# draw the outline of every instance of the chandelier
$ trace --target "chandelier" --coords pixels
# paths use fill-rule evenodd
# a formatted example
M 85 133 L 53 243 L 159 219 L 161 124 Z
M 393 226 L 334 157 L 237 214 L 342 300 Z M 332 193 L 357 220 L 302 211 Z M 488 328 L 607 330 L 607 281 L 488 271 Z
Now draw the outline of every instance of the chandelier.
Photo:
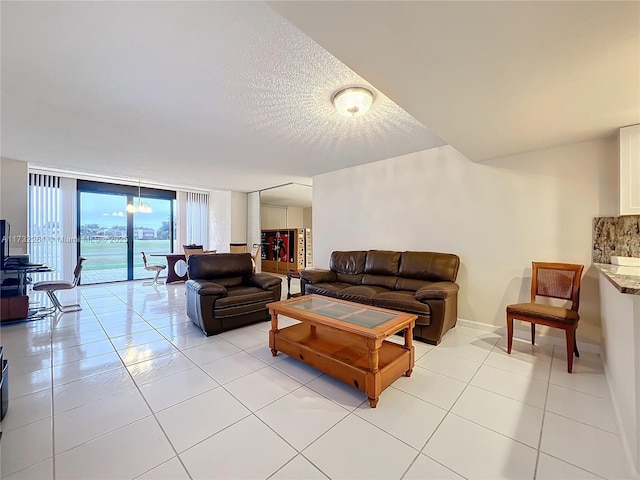
M 141 183 L 139 179 L 138 193 L 138 197 L 137 201 L 133 200 L 129 202 L 125 210 L 130 213 L 152 213 L 152 209 L 148 203 L 141 200 Z

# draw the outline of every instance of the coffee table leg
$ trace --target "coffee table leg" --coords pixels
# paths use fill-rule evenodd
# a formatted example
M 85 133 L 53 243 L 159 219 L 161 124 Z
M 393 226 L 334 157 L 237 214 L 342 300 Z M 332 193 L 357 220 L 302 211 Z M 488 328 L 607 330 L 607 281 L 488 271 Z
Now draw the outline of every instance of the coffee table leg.
M 411 357 L 410 364 L 411 368 L 404 373 L 407 378 L 411 376 L 414 363 L 413 354 L 414 356 L 412 341 L 412 334 L 413 328 L 411 325 L 404 330 L 405 347 L 410 351 Z
M 371 408 L 376 408 L 381 390 L 381 380 L 379 368 L 379 349 L 381 345 L 381 340 L 379 344 L 374 340 L 368 340 L 367 344 L 369 351 L 369 362 L 370 374 L 372 377 L 372 382 L 371 387 L 373 391 L 367 388 L 367 392 L 370 405 Z M 368 396 L 373 393 L 375 397 Z
M 275 335 L 278 331 L 278 324 L 277 319 L 278 317 L 276 312 L 270 311 L 271 317 L 271 329 L 269 333 L 269 342 L 271 349 L 272 356 L 276 357 L 278 352 L 275 348 Z

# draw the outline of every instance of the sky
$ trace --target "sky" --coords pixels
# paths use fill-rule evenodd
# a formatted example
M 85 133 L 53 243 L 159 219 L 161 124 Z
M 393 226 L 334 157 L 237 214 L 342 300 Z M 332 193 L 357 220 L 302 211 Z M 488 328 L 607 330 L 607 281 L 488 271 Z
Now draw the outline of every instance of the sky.
M 103 227 L 126 226 L 126 219 L 127 215 L 126 208 L 127 203 L 125 195 L 111 195 L 81 192 L 81 215 L 80 222 L 82 225 L 91 224 L 98 224 Z M 161 226 L 163 221 L 168 221 L 170 216 L 171 201 L 167 200 L 153 199 L 145 199 L 143 196 L 143 202 L 148 202 L 152 209 L 152 213 L 138 213 L 134 214 L 134 227 L 144 227 L 157 229 Z

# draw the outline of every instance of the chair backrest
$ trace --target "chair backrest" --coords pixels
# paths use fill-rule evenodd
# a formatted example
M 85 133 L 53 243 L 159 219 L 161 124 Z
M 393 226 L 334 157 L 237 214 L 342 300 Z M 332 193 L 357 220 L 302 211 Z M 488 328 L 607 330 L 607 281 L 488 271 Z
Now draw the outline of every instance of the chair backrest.
M 190 245 L 183 245 L 183 249 L 185 254 L 185 258 L 188 259 L 190 255 L 196 254 L 200 254 L 204 253 L 204 250 L 203 245 L 198 245 L 192 244 Z
M 82 256 L 78 258 L 78 261 L 74 271 L 73 287 L 77 286 L 80 279 L 81 271 L 83 266 L 83 262 L 87 259 L 86 258 Z
M 536 296 L 541 296 L 572 301 L 571 310 L 578 312 L 580 294 L 581 278 L 584 266 L 577 264 L 542 262 L 532 262 L 531 302 L 534 303 Z
M 147 266 L 147 261 L 146 254 L 144 252 L 140 252 L 142 256 L 143 260 L 144 267 L 146 268 Z

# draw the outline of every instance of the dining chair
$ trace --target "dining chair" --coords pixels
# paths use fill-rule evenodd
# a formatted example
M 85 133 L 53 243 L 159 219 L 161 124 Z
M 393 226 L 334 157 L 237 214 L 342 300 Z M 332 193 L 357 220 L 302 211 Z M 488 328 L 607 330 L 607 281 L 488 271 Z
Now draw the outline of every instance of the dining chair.
M 508 354 L 512 351 L 514 319 L 531 322 L 531 343 L 535 346 L 535 324 L 564 329 L 566 339 L 567 371 L 572 374 L 573 356 L 580 357 L 576 342 L 576 332 L 579 320 L 579 305 L 581 278 L 584 266 L 579 264 L 540 262 L 532 262 L 531 299 L 529 303 L 514 304 L 506 306 L 508 345 Z M 570 303 L 564 306 L 555 306 L 540 302 L 538 297 L 545 297 L 564 300 Z
M 69 290 L 73 289 L 78 285 L 84 261 L 87 259 L 81 256 L 78 260 L 77 264 L 74 270 L 74 277 L 71 282 L 63 280 L 46 280 L 35 283 L 32 287 L 32 291 L 45 291 L 52 303 L 51 307 L 41 309 L 40 312 L 47 314 L 55 312 L 56 310 L 62 313 L 73 312 L 82 310 L 82 307 L 78 304 L 62 305 L 55 292 L 61 290 Z
M 143 282 L 143 285 L 154 285 L 158 284 L 158 278 L 160 273 L 165 269 L 166 269 L 166 265 L 156 264 L 148 264 L 145 252 L 140 252 L 142 256 L 143 260 L 144 268 L 146 271 L 155 272 L 155 278 L 151 281 Z
M 188 259 L 190 255 L 196 254 L 200 254 L 205 253 L 203 246 L 203 245 L 190 244 L 192 245 L 183 245 L 183 249 L 185 256 L 185 260 L 187 260 Z
M 255 242 L 252 246 L 251 252 L 250 252 L 252 260 L 254 274 L 256 269 L 258 256 L 260 255 L 261 245 L 262 244 L 255 244 Z

